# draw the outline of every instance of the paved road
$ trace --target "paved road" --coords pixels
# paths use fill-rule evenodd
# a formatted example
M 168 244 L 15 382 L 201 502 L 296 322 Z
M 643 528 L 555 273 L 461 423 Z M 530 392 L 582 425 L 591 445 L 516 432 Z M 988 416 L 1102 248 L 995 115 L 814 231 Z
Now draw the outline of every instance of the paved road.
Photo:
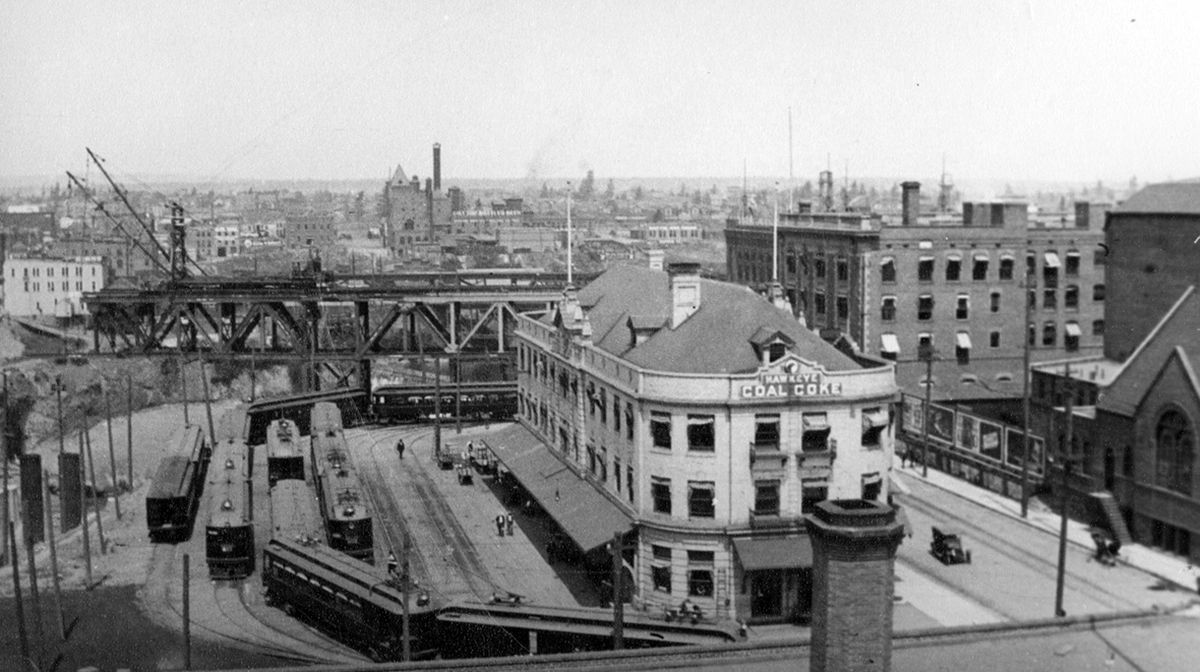
M 1007 620 L 1046 618 L 1054 616 L 1058 537 L 900 472 L 895 477 L 911 492 L 896 499 L 906 507 L 915 536 L 905 539 L 899 550 L 899 559 L 947 589 L 947 611 L 952 599 L 968 598 L 983 608 Z M 1068 544 L 1063 608 L 1070 615 L 1107 613 L 1187 603 L 1193 596 L 1185 591 L 1170 589 L 1152 575 L 1128 566 L 1107 567 L 1091 560 L 1091 550 Z M 946 567 L 929 554 L 932 525 L 946 525 L 963 529 L 965 547 L 972 551 L 973 563 Z M 938 618 L 936 600 L 922 609 Z

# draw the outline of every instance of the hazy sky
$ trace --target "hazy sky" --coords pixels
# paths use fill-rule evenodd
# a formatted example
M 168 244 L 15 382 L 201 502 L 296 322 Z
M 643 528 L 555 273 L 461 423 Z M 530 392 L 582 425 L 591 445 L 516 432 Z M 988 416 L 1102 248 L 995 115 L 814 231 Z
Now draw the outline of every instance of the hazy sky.
M 929 178 L 938 174 L 945 153 L 949 172 L 961 179 L 1161 180 L 1196 176 L 1200 142 L 1200 3 L 1063 1 L 925 2 L 539 2 L 135 2 L 4 0 L 0 5 L 0 175 L 58 174 L 83 169 L 85 145 L 97 150 L 120 175 L 175 173 L 197 178 L 380 178 L 400 162 L 410 174 L 429 175 L 431 143 L 441 142 L 445 177 L 576 177 L 592 167 L 598 176 L 737 176 L 745 159 L 750 174 L 788 176 L 788 106 L 793 110 L 795 175 L 812 178 L 829 157 L 836 174 Z

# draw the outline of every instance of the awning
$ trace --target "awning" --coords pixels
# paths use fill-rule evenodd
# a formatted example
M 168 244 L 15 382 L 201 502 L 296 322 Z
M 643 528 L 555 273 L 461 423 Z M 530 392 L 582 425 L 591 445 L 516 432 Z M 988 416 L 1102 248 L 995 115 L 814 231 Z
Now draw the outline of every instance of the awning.
M 897 354 L 900 352 L 900 348 L 897 335 L 888 333 L 881 335 L 882 349 L 884 352 Z
M 826 413 L 804 413 L 802 417 L 803 431 L 818 431 L 830 429 L 828 422 Z
M 745 570 L 750 571 L 811 567 L 813 557 L 810 539 L 806 536 L 796 537 L 754 539 L 748 538 L 734 538 L 733 541 L 740 563 Z
M 615 532 L 625 532 L 631 527 L 632 519 L 622 508 L 596 489 L 593 485 L 579 476 L 547 446 L 523 425 L 517 424 L 481 440 L 501 463 L 534 498 L 538 503 L 579 546 L 585 553 L 611 540 Z
M 930 262 L 934 261 L 935 257 L 931 255 L 919 255 L 919 261 L 924 262 L 928 261 Z
M 1014 253 L 1007 251 L 1002 251 L 999 256 L 1001 260 L 1010 260 L 1010 261 L 1014 259 Z
M 946 259 L 954 261 L 960 260 L 962 255 L 958 252 L 950 252 L 946 254 Z
M 1079 324 L 1075 322 L 1066 322 L 1065 328 L 1067 336 L 1074 337 L 1081 337 L 1081 330 Z
M 1060 268 L 1060 261 L 1058 255 L 1053 252 L 1046 252 L 1044 255 L 1044 262 L 1046 267 L 1053 268 Z
M 871 485 L 882 482 L 882 478 L 879 472 L 872 472 L 861 475 L 861 481 L 862 485 Z
M 863 413 L 863 423 L 865 427 L 885 427 L 888 423 L 888 414 L 886 410 L 880 409 Z
M 958 348 L 970 349 L 972 346 L 969 334 L 966 332 L 958 332 L 956 335 L 956 343 Z
M 989 255 L 985 252 L 975 252 L 972 258 L 976 261 L 981 261 L 986 262 L 990 260 Z

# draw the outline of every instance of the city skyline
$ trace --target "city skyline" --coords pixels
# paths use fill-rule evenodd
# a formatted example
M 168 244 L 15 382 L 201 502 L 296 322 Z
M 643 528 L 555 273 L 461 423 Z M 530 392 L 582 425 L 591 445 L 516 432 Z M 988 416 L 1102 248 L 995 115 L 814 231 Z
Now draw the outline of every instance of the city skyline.
M 967 7 L 924 2 L 847 7 L 762 4 L 751 13 L 732 3 L 682 4 L 594 3 L 565 9 L 550 3 L 483 5 L 444 3 L 418 9 L 366 2 L 334 9 L 319 4 L 234 6 L 17 2 L 0 9 L 0 53 L 10 65 L 0 76 L 6 95 L 0 105 L 0 176 L 56 175 L 82 169 L 86 145 L 113 161 L 118 175 L 183 175 L 197 182 L 255 178 L 314 180 L 358 179 L 389 174 L 397 163 L 423 177 L 428 171 L 428 146 L 443 144 L 447 178 L 561 179 L 594 169 L 598 176 L 739 176 L 793 175 L 801 183 L 828 165 L 839 176 L 937 175 L 942 165 L 959 180 L 1017 180 L 1122 185 L 1135 175 L 1141 183 L 1194 177 L 1190 151 L 1200 140 L 1191 116 L 1199 97 L 1190 87 L 1173 85 L 1200 76 L 1200 60 L 1179 52 L 1196 9 L 1170 3 L 1076 3 L 1048 6 L 1019 1 Z M 793 117 L 793 168 L 789 165 L 788 110 Z

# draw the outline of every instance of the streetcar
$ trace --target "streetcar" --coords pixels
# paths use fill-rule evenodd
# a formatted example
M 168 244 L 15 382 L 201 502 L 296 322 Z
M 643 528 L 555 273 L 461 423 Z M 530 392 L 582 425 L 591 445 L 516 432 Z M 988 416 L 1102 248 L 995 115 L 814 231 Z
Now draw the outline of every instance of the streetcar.
M 290 540 L 272 539 L 263 552 L 262 580 L 267 603 L 305 620 L 341 642 L 365 652 L 376 662 L 401 660 L 403 645 L 403 578 L 389 576 L 386 570 L 363 564 L 321 545 L 308 545 Z M 429 659 L 438 655 L 438 638 L 437 607 L 431 603 L 428 594 L 416 590 L 414 584 L 409 584 L 409 630 L 410 654 L 413 659 Z
M 267 430 L 267 459 L 268 485 L 273 488 L 280 479 L 305 479 L 303 451 L 300 432 L 295 422 L 286 418 L 272 421 Z
M 210 456 L 210 447 L 199 427 L 195 425 L 186 425 L 175 440 L 175 448 L 160 464 L 146 498 L 146 519 L 150 539 L 154 542 L 179 542 L 190 538 L 198 509 Z
M 332 404 L 339 409 L 346 419 L 358 424 L 366 417 L 369 405 L 369 397 L 364 389 L 344 387 L 296 394 L 266 399 L 261 399 L 250 404 L 247 412 L 246 437 L 247 443 L 251 445 L 260 445 L 266 443 L 268 428 L 272 421 L 286 418 L 295 423 L 302 434 L 310 432 L 309 423 L 314 406 L 321 403 Z
M 319 403 L 313 406 L 311 423 L 310 450 L 313 475 L 329 546 L 368 563 L 374 562 L 372 521 L 365 491 L 350 459 L 338 409 L 333 404 Z
M 517 390 L 515 382 L 499 381 L 440 385 L 387 385 L 377 387 L 371 394 L 372 410 L 378 422 L 389 424 L 418 422 L 433 417 L 439 409 L 444 416 L 452 418 L 458 415 L 467 420 L 508 420 L 515 416 L 517 409 Z M 459 400 L 456 404 L 456 393 Z M 440 394 L 440 410 L 438 399 Z
M 232 441 L 219 443 L 214 453 L 214 463 L 209 470 L 208 489 L 210 505 L 209 518 L 206 530 L 206 556 L 210 577 L 215 580 L 245 578 L 253 572 L 255 560 L 254 529 L 249 508 L 252 504 L 251 485 L 246 472 L 246 455 L 244 443 Z
M 283 479 L 276 482 L 270 493 L 271 527 L 271 538 L 291 541 L 305 545 L 323 544 L 325 540 L 324 524 L 317 501 L 316 495 L 306 481 L 295 479 Z

